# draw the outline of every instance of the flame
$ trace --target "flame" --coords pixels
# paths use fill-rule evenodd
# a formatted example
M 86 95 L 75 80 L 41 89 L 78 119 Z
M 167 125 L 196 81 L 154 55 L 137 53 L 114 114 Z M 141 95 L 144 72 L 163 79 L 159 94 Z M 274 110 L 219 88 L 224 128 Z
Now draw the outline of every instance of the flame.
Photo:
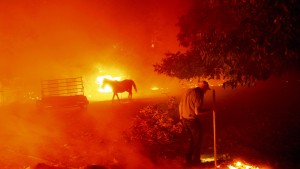
M 112 91 L 111 87 L 106 85 L 106 87 L 105 85 L 103 89 L 102 87 L 103 81 L 104 78 L 112 80 L 121 80 L 121 77 L 113 77 L 110 75 L 107 75 L 103 76 L 98 76 L 96 81 L 97 85 L 98 83 L 99 85 L 98 91 L 101 92 L 105 93 L 112 92 Z
M 226 169 L 224 168 L 231 169 L 270 169 L 272 168 L 266 165 L 258 164 L 253 165 L 246 161 L 241 159 L 232 159 L 231 161 L 230 157 L 224 154 L 221 161 L 223 161 L 224 162 L 220 162 L 215 168 L 219 168 Z M 214 157 L 208 156 L 204 158 L 201 158 L 201 160 L 203 163 L 212 162 L 215 160 Z
M 241 162 L 239 161 L 236 162 L 232 165 L 228 165 L 228 168 L 231 169 L 259 169 L 259 167 L 252 166 Z
M 159 90 L 159 88 L 155 86 L 150 89 L 154 91 Z

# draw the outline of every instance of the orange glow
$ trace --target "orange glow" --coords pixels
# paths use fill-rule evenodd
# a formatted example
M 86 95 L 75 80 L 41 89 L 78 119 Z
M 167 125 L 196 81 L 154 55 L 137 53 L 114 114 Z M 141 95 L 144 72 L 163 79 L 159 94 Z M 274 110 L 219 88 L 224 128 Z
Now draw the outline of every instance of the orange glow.
M 231 169 L 259 169 L 259 167 L 249 165 L 249 164 L 244 163 L 240 161 L 235 162 L 234 164 L 230 165 L 228 165 L 228 168 Z
M 121 77 L 113 77 L 110 75 L 106 75 L 104 76 L 98 76 L 97 79 L 96 83 L 100 85 L 99 86 L 98 91 L 104 93 L 112 92 L 112 91 L 111 87 L 106 85 L 106 87 L 105 85 L 103 89 L 102 87 L 103 81 L 104 78 L 112 80 L 121 80 Z
M 155 86 L 151 88 L 152 91 L 156 91 L 160 89 L 159 88 Z

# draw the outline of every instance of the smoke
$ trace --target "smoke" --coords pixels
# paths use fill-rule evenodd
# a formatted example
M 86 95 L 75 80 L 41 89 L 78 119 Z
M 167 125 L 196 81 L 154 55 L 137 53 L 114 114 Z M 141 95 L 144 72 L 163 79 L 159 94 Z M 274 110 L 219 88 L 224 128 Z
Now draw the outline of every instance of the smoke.
M 126 114 L 118 114 L 109 110 L 95 108 L 90 110 L 85 114 L 76 110 L 54 110 L 41 112 L 37 110 L 34 103 L 35 99 L 31 100 L 31 96 L 36 97 L 40 92 L 40 84 L 42 80 L 83 76 L 86 94 L 94 94 L 98 87 L 95 83 L 97 76 L 108 74 L 134 79 L 139 91 L 134 97 L 141 97 L 146 95 L 151 87 L 155 86 L 170 85 L 169 78 L 157 76 L 153 71 L 152 64 L 159 60 L 167 51 L 178 49 L 178 44 L 176 40 L 177 29 L 175 25 L 178 17 L 187 9 L 189 2 L 180 0 L 172 1 L 155 1 L 151 0 L 143 1 L 130 0 L 126 1 L 92 0 L 88 1 L 80 0 L 12 0 L 0 2 L 0 105 L 0 134 L 1 164 L 10 169 L 9 165 L 18 163 L 23 169 L 25 164 L 34 164 L 41 162 L 52 164 L 57 164 L 65 162 L 73 165 L 97 163 L 113 164 L 124 163 L 130 168 L 143 164 L 152 165 L 148 159 L 140 155 L 138 147 L 125 146 L 123 142 L 119 141 L 121 131 L 129 123 L 118 120 L 121 116 L 126 119 Z M 121 154 L 122 158 L 117 155 Z
M 151 0 L 141 1 L 132 0 L 126 1 L 112 1 L 104 0 L 98 1 L 94 0 L 88 1 L 78 0 L 72 1 L 68 0 L 58 1 L 60 0 L 47 1 L 32 0 L 30 1 L 13 0 L 11 1 L 0 1 L 0 8 L 1 12 L 0 17 L 0 46 L 0 90 L 5 90 L 12 87 L 10 84 L 17 79 L 21 83 L 29 87 L 26 90 L 38 92 L 41 79 L 42 80 L 75 77 L 81 76 L 88 81 L 87 90 L 96 91 L 94 83 L 98 75 L 102 75 L 99 69 L 107 75 L 114 75 L 136 80 L 140 89 L 146 89 L 165 83 L 170 84 L 167 78 L 158 75 L 154 72 L 153 64 L 159 61 L 167 51 L 177 50 L 179 48 L 176 38 L 178 30 L 176 26 L 177 18 L 186 11 L 190 2 L 181 0 L 171 1 L 155 1 Z
M 42 111 L 36 108 L 34 104 L 14 104 L 0 107 L 1 112 L 0 125 L 0 133 L 1 139 L 0 144 L 1 154 L 0 163 L 3 168 L 17 168 L 32 167 L 39 163 L 44 163 L 48 165 L 70 168 L 77 168 L 89 165 L 100 165 L 110 167 L 118 167 L 131 169 L 138 168 L 176 168 L 179 164 L 175 162 L 166 164 L 167 162 L 160 162 L 160 164 L 155 164 L 149 159 L 140 145 L 131 143 L 126 140 L 124 136 L 124 132 L 129 129 L 132 120 L 139 109 L 143 105 L 139 103 L 125 104 L 113 104 L 109 102 L 89 104 L 88 110 L 84 112 L 76 108 L 45 109 Z
M 113 67 L 120 67 L 136 77 L 139 73 L 133 73 L 143 68 L 148 72 L 152 72 L 152 62 L 163 55 L 167 51 L 177 46 L 176 37 L 176 26 L 177 18 L 184 10 L 187 3 L 179 0 L 170 4 L 169 1 L 163 2 L 159 2 L 149 0 L 141 2 L 133 0 L 127 1 L 90 1 L 88 2 L 79 0 L 75 1 L 21 1 L 15 0 L 8 2 L 2 1 L 0 7 L 1 11 L 0 18 L 2 24 L 0 28 L 1 39 L 0 43 L 1 61 L 0 59 L 1 78 L 5 77 L 18 76 L 30 77 L 32 76 L 44 78 L 55 76 L 61 76 L 61 72 L 66 75 L 79 73 L 84 74 L 90 70 L 92 66 L 99 63 Z M 152 45 L 156 45 L 154 49 Z

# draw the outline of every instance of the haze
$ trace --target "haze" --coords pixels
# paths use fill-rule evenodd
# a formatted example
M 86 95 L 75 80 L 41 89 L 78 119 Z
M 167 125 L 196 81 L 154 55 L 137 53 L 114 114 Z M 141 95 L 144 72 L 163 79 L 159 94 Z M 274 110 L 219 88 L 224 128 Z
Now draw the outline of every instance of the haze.
M 173 51 L 179 48 L 176 38 L 178 31 L 176 25 L 178 17 L 187 10 L 190 1 L 176 0 L 171 2 L 166 0 L 162 1 L 149 0 L 141 1 L 135 0 L 119 1 L 99 0 L 50 0 L 13 0 L 0 2 L 0 54 L 0 81 L 3 87 L 21 84 L 26 90 L 39 91 L 40 80 L 47 79 L 73 77 L 81 76 L 85 79 L 87 92 L 92 93 L 98 90 L 95 81 L 97 76 L 106 75 L 119 76 L 136 80 L 140 89 L 150 88 L 154 85 L 163 85 L 167 77 L 161 77 L 153 72 L 153 63 L 157 62 L 168 51 Z

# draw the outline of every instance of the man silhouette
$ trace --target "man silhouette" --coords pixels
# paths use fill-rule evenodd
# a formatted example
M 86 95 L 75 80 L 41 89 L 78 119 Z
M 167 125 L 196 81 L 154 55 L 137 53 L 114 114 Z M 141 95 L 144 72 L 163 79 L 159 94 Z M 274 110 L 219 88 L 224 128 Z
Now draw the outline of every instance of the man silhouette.
M 186 161 L 187 165 L 197 165 L 201 164 L 200 155 L 201 141 L 202 143 L 203 128 L 199 118 L 199 114 L 203 113 L 204 111 L 202 108 L 204 98 L 204 94 L 209 90 L 211 90 L 208 83 L 209 82 L 203 81 L 199 83 L 198 87 L 192 88 L 187 90 L 183 95 L 180 101 L 179 108 L 180 119 L 181 119 L 184 128 L 186 132 L 188 139 L 187 137 L 188 148 L 186 156 Z

